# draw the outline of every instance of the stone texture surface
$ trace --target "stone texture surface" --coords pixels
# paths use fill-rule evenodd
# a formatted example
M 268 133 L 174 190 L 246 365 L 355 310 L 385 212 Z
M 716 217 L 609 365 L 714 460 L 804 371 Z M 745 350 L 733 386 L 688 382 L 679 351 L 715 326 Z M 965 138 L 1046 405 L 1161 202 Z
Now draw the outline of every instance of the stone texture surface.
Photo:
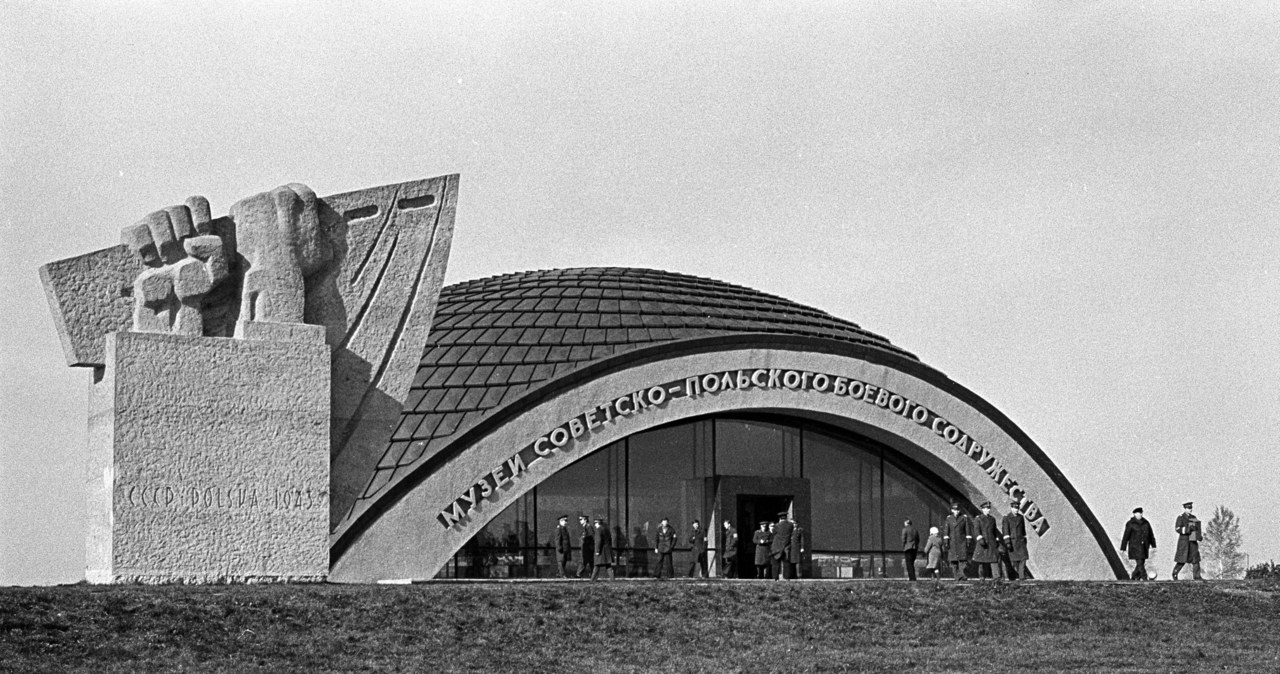
M 258 339 L 311 340 L 306 325 L 320 326 L 331 352 L 331 429 L 333 523 L 350 510 L 386 451 L 388 438 L 397 427 L 432 321 L 447 262 L 457 204 L 457 174 L 358 190 L 317 199 L 306 186 L 292 184 L 243 199 L 232 206 L 230 216 L 210 220 L 208 202 L 195 196 L 184 204 L 157 211 L 122 231 L 123 245 L 43 266 L 41 274 L 70 365 L 103 365 L 102 337 L 108 333 L 127 330 Z
M 706 336 L 751 333 L 806 335 L 881 349 L 916 361 L 914 356 L 853 323 L 779 297 L 720 281 L 657 270 L 622 268 L 583 268 L 515 273 L 461 283 L 443 289 L 432 329 L 402 412 L 383 437 L 390 439 L 363 474 L 352 469 L 346 478 L 358 483 L 359 501 L 354 507 L 361 511 L 439 451 L 453 439 L 520 396 L 542 384 L 603 359 L 638 348 Z M 350 524 L 350 516 L 336 525 L 334 535 L 340 535 Z
M 105 368 L 91 392 L 86 575 L 91 582 L 198 582 L 323 580 L 328 572 L 329 350 L 319 338 L 306 343 L 204 338 L 164 334 L 122 332 L 106 336 Z

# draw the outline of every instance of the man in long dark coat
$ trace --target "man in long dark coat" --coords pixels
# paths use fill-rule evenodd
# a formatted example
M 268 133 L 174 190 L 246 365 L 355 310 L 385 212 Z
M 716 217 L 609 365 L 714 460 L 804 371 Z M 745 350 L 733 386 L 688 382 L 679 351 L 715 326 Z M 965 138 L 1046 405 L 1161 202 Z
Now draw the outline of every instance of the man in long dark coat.
M 667 518 L 663 518 L 655 533 L 655 552 L 659 555 L 656 577 L 660 579 L 664 577 L 669 578 L 674 577 L 673 553 L 677 538 L 677 534 Z
M 1029 559 L 1028 540 L 1025 518 L 1019 509 L 1021 505 L 1021 501 L 1013 500 L 1010 504 L 1010 512 L 1002 517 L 1001 527 L 1007 559 L 1012 569 L 1012 580 L 1021 580 L 1026 578 L 1025 562 Z
M 1201 574 L 1199 544 L 1201 537 L 1201 524 L 1197 517 L 1192 513 L 1193 503 L 1189 501 L 1183 504 L 1184 512 L 1180 514 L 1175 523 L 1175 529 L 1179 536 L 1175 556 L 1175 566 L 1172 572 L 1172 579 L 1176 581 L 1179 573 L 1185 564 L 1191 564 L 1194 580 L 1204 580 Z
M 770 564 L 772 535 L 769 530 L 770 524 L 766 521 L 761 521 L 759 530 L 754 533 L 752 541 L 754 545 L 754 564 L 756 568 L 756 578 L 763 579 L 767 577 Z
M 773 539 L 771 545 L 772 571 L 773 579 L 790 579 L 790 575 L 787 562 L 790 554 L 791 538 L 795 525 L 789 520 L 787 512 L 779 512 L 778 520 L 773 533 Z
M 911 581 L 916 581 L 915 561 L 919 547 L 919 534 L 912 524 L 911 519 L 906 519 L 901 533 L 901 540 L 904 559 L 904 564 L 908 579 Z
M 799 578 L 804 547 L 804 530 L 799 524 L 795 524 L 791 537 L 791 542 L 789 550 L 788 567 L 790 578 Z
M 1126 524 L 1119 551 L 1128 551 L 1128 557 L 1135 562 L 1135 567 L 1131 575 L 1131 580 L 1145 581 L 1149 580 L 1148 572 L 1145 568 L 1145 563 L 1149 556 L 1149 551 L 1157 547 L 1153 529 L 1149 521 L 1145 520 L 1142 507 L 1134 508 L 1132 517 Z
M 706 578 L 708 574 L 707 563 L 707 552 L 708 546 L 706 534 L 702 531 L 699 520 L 694 519 L 691 523 L 688 541 L 693 554 L 693 560 L 689 569 L 688 576 Z
M 992 506 L 990 502 L 985 502 L 980 505 L 981 513 L 973 519 L 973 533 L 975 544 L 972 560 L 978 565 L 978 573 L 979 579 L 992 579 L 992 564 L 998 561 L 997 547 L 1000 540 L 996 520 L 991 514 Z
M 613 558 L 612 537 L 608 528 L 601 519 L 596 519 L 594 523 L 594 565 L 591 578 L 593 581 L 597 579 L 601 568 L 606 568 L 609 580 L 615 579 L 615 573 L 613 567 Z
M 961 513 L 958 503 L 951 503 L 951 511 L 944 523 L 943 545 L 946 551 L 947 558 L 953 568 L 953 575 L 956 580 L 962 581 L 967 579 L 966 566 L 969 560 L 969 545 L 972 539 L 972 530 L 969 518 Z
M 593 528 L 589 519 L 586 515 L 579 515 L 580 533 L 581 566 L 578 571 L 577 576 L 581 578 L 591 575 L 589 571 L 593 569 L 594 565 L 595 544 Z
M 562 515 L 558 520 L 558 524 L 556 532 L 556 551 L 559 571 L 562 578 L 568 578 L 567 565 L 571 560 L 571 555 L 573 546 L 570 534 L 567 527 L 568 519 L 567 515 Z
M 720 552 L 721 567 L 720 572 L 722 577 L 731 578 L 737 578 L 736 560 L 738 552 L 739 535 L 736 529 L 730 521 L 726 519 L 723 524 L 724 530 Z

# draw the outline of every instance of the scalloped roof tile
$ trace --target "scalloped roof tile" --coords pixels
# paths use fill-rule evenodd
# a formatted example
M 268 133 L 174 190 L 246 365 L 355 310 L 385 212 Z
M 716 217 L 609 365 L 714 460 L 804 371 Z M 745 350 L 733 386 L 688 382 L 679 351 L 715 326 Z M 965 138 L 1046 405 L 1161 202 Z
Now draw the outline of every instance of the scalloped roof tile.
M 807 335 L 872 347 L 915 360 L 915 356 L 851 322 L 785 299 L 722 281 L 650 269 L 620 268 L 577 268 L 514 273 L 458 283 L 442 289 L 432 329 L 401 421 L 367 488 L 366 498 L 379 492 L 399 470 L 403 472 L 442 449 L 451 437 L 483 419 L 487 414 L 541 384 L 592 362 L 636 348 L 716 335 L 755 333 Z

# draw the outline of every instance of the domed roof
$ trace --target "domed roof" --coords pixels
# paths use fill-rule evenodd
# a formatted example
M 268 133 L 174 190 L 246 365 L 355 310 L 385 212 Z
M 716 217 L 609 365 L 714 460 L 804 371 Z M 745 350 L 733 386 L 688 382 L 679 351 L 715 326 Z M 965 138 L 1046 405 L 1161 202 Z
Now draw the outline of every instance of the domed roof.
M 721 281 L 656 270 L 625 268 L 581 268 L 514 273 L 459 283 L 442 289 L 433 326 L 400 423 L 362 499 L 378 493 L 400 471 L 407 471 L 445 446 L 452 437 L 528 391 L 590 363 L 633 349 L 709 336 L 769 333 L 817 337 L 874 348 L 917 362 L 915 356 L 848 321 L 785 299 Z

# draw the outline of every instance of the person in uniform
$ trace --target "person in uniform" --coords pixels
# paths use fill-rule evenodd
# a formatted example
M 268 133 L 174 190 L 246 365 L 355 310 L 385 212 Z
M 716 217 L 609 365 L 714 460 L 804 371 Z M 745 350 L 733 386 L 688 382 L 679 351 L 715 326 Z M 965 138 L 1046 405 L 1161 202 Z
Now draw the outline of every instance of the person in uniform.
M 1149 556 L 1149 551 L 1157 547 L 1153 529 L 1149 521 L 1145 520 L 1142 507 L 1138 507 L 1133 510 L 1132 518 L 1126 523 L 1120 546 L 1120 551 L 1128 551 L 1128 558 L 1135 561 L 1135 566 L 1130 580 L 1145 581 L 1149 580 L 1149 576 L 1144 564 Z
M 936 580 L 940 578 L 943 553 L 943 542 L 938 527 L 931 527 L 929 536 L 926 543 L 924 551 L 927 559 L 925 570 L 931 572 L 931 576 Z
M 912 524 L 911 519 L 905 519 L 901 534 L 901 541 L 903 548 L 904 564 L 907 576 L 910 581 L 916 581 L 915 562 L 919 547 L 919 534 Z
M 794 524 L 789 552 L 789 570 L 791 578 L 799 578 L 803 552 L 805 548 L 803 544 L 804 529 L 798 524 Z
M 596 580 L 602 568 L 606 568 L 609 580 L 614 579 L 612 537 L 608 528 L 601 519 L 597 518 L 594 522 L 594 562 L 591 580 Z
M 961 513 L 959 504 L 952 502 L 951 511 L 944 523 L 943 544 L 947 558 L 952 567 L 954 578 L 959 581 L 967 580 L 966 567 L 969 560 L 969 545 L 972 538 L 972 528 L 968 517 Z
M 1201 574 L 1199 543 L 1201 539 L 1201 522 L 1192 512 L 1194 502 L 1188 501 L 1183 504 L 1184 512 L 1180 514 L 1175 523 L 1175 529 L 1179 536 L 1175 553 L 1175 566 L 1172 572 L 1172 579 L 1176 581 L 1179 573 L 1185 564 L 1192 564 L 1193 580 L 1204 580 Z
M 559 571 L 562 578 L 568 578 L 567 565 L 571 560 L 571 555 L 573 546 L 570 534 L 567 527 L 568 519 L 568 515 L 561 515 L 558 520 L 558 524 L 556 532 L 556 543 L 555 547 L 556 551 Z
M 593 569 L 595 549 L 594 532 L 589 519 L 586 515 L 579 515 L 580 533 L 580 541 L 581 563 L 577 575 L 580 578 L 589 576 L 589 570 Z
M 772 538 L 769 530 L 770 522 L 762 521 L 759 526 L 759 530 L 754 533 L 752 541 L 755 547 L 754 563 L 756 567 L 758 580 L 768 578 L 771 555 L 770 554 Z
M 980 505 L 981 513 L 973 519 L 972 533 L 975 540 L 975 544 L 972 559 L 978 566 L 978 579 L 992 579 L 992 564 L 998 562 L 997 548 L 1000 538 L 995 518 L 991 515 L 992 505 L 989 501 Z
M 707 567 L 707 536 L 701 529 L 699 519 L 691 522 L 688 542 L 693 554 L 693 560 L 687 574 L 691 577 L 699 577 L 706 578 L 708 574 Z
M 738 553 L 738 532 L 731 522 L 726 519 L 723 523 L 724 531 L 722 540 L 720 557 L 721 563 L 720 573 L 723 578 L 737 578 L 736 558 Z
M 655 551 L 658 555 L 656 578 L 660 579 L 664 577 L 669 578 L 674 577 L 673 552 L 676 542 L 677 535 L 673 527 L 671 527 L 667 518 L 662 518 L 655 534 Z
M 1012 574 L 1010 580 L 1021 580 L 1026 578 L 1025 564 L 1029 557 L 1027 532 L 1025 519 L 1020 510 L 1021 502 L 1013 499 L 1010 503 L 1010 512 L 1002 518 L 1001 527 L 1005 549 Z
M 791 538 L 795 525 L 789 520 L 787 512 L 779 512 L 777 523 L 774 528 L 773 537 L 771 544 L 772 570 L 772 579 L 790 579 L 790 573 L 787 567 L 790 554 Z

